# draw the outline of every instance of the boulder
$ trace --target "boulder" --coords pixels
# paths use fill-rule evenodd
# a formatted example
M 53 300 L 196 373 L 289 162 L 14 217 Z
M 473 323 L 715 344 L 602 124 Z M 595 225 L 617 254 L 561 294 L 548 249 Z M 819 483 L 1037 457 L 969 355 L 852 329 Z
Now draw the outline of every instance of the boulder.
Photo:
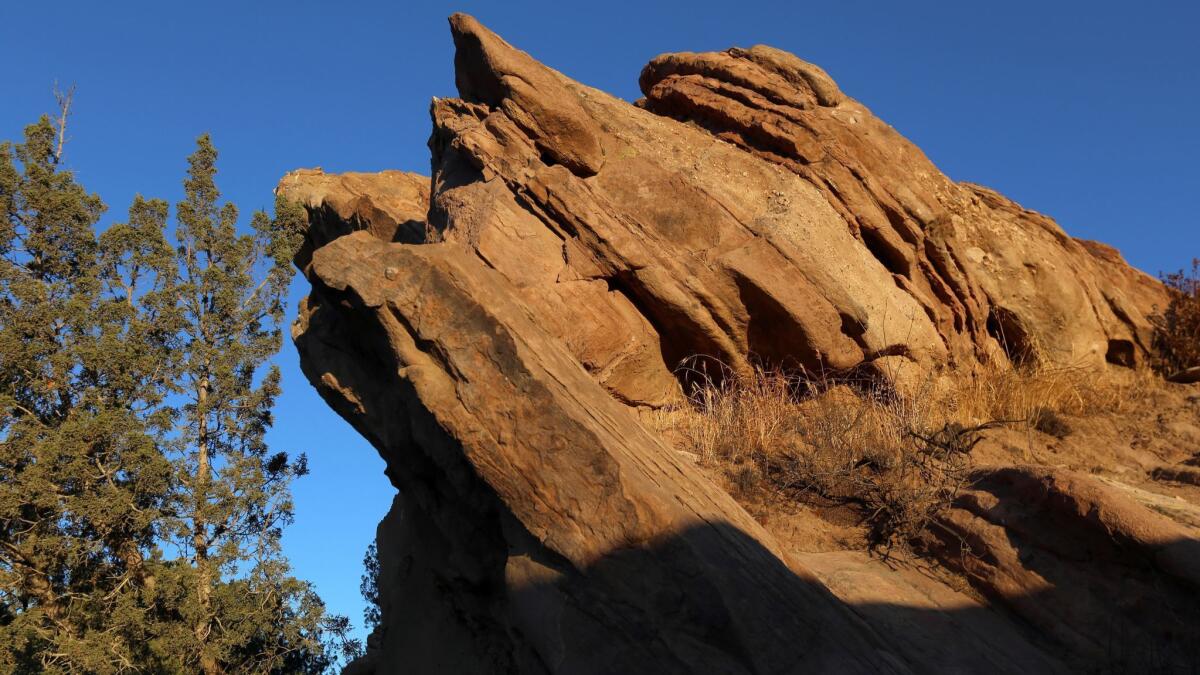
M 1200 663 L 1200 543 L 1195 530 L 1147 508 L 1119 490 L 1079 473 L 1051 467 L 1019 465 L 976 469 L 971 485 L 933 534 L 940 541 L 931 547 L 947 566 L 959 569 L 992 601 L 1007 608 L 1057 644 L 1082 670 L 1119 672 L 1154 668 L 1166 672 L 1187 672 Z

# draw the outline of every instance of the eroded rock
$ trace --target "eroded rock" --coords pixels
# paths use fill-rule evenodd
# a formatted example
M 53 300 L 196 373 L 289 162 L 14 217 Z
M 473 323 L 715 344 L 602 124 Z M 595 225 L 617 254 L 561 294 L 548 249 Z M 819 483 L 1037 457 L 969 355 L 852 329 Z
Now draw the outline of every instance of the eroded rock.
M 428 673 L 447 667 L 489 672 L 784 672 L 799 660 L 826 672 L 903 671 L 869 629 L 850 614 L 802 566 L 786 564 L 787 554 L 728 496 L 641 426 L 632 410 L 605 393 L 555 337 L 542 330 L 512 284 L 476 258 L 448 243 L 417 246 L 386 243 L 364 231 L 344 236 L 316 251 L 308 273 L 315 286 L 294 332 L 305 372 L 328 402 L 369 438 L 388 462 L 388 473 L 401 494 L 394 520 L 404 562 L 396 564 L 392 547 L 383 548 L 392 577 L 385 592 L 399 596 L 386 612 L 380 661 Z M 389 280 L 386 269 L 403 271 Z
M 997 345 L 1015 359 L 1037 358 L 1063 365 L 1095 365 L 1104 361 L 1130 367 L 1143 361 L 1150 343 L 1149 314 L 1167 303 L 1160 283 L 1127 265 L 1112 247 L 1070 238 L 1049 218 L 1023 208 L 989 188 L 949 180 L 914 145 L 856 101 L 842 95 L 823 71 L 794 57 L 762 46 L 715 53 L 662 55 L 643 69 L 640 84 L 645 96 L 638 105 L 662 115 L 699 124 L 716 137 L 794 172 L 819 189 L 858 241 L 924 309 L 952 354 L 995 359 Z
M 296 262 L 313 286 L 292 332 L 304 371 L 330 405 L 376 446 L 399 493 L 379 536 L 384 619 L 359 672 L 823 672 L 935 671 L 961 667 L 1006 672 L 1060 669 L 1077 656 L 1102 665 L 1097 646 L 1106 625 L 1137 632 L 1139 644 L 1159 644 L 1165 622 L 1137 622 L 1141 609 L 1124 607 L 1078 619 L 1127 576 L 1152 600 L 1150 567 L 1165 570 L 1168 586 L 1192 593 L 1197 573 L 1188 538 L 1076 476 L 1009 467 L 984 476 L 947 522 L 956 539 L 976 544 L 963 576 L 1023 618 L 1016 624 L 978 599 L 899 576 L 864 591 L 880 567 L 864 559 L 800 558 L 640 421 L 634 410 L 678 402 L 686 386 L 763 365 L 887 386 L 935 377 L 940 369 L 1031 359 L 1096 368 L 1139 365 L 1149 344 L 1147 315 L 1166 298 L 1159 283 L 1131 268 L 1108 246 L 1069 238 L 1055 223 L 985 188 L 949 181 L 918 149 L 840 90 L 822 69 L 768 47 L 658 57 L 641 74 L 645 99 L 634 106 L 568 79 L 510 45 L 468 16 L 451 17 L 459 98 L 433 100 L 432 178 L 400 173 L 329 175 L 308 169 L 285 176 L 279 190 L 308 207 L 311 228 Z M 1075 560 L 1043 529 L 1048 513 L 1087 541 L 1088 561 Z M 1079 568 L 1064 592 L 1023 558 L 1022 540 L 1058 572 Z M 1169 665 L 1187 657 L 1168 639 Z M 963 552 L 945 541 L 944 564 Z M 1042 592 L 1060 604 L 1050 610 L 1037 604 Z

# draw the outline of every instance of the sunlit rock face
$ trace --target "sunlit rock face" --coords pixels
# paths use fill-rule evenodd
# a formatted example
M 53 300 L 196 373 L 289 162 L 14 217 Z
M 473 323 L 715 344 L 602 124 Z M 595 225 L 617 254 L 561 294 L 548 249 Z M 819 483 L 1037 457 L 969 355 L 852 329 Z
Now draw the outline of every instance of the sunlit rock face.
M 645 98 L 632 105 L 578 83 L 536 62 L 464 14 L 450 17 L 459 98 L 432 101 L 432 178 L 399 172 L 331 175 L 308 169 L 286 175 L 278 190 L 307 207 L 311 224 L 296 263 L 313 286 L 292 332 L 305 373 L 331 406 L 377 447 L 399 495 L 379 531 L 383 622 L 353 672 L 925 672 L 954 668 L 1023 672 L 1064 669 L 1057 654 L 961 592 L 943 602 L 916 577 L 886 580 L 855 568 L 885 592 L 853 596 L 860 583 L 835 583 L 805 562 L 640 420 L 638 411 L 677 403 L 695 380 L 746 372 L 757 364 L 904 392 L 941 372 L 1025 359 L 1092 368 L 1135 366 L 1146 359 L 1150 314 L 1165 298 L 1162 288 L 1104 245 L 1071 239 L 1054 222 L 982 187 L 951 182 L 913 145 L 847 95 L 818 67 L 768 47 L 658 56 L 640 74 Z M 1001 536 L 1005 526 L 983 507 L 959 512 L 956 530 L 991 547 L 996 557 L 969 572 L 999 595 L 1037 586 Z M 1066 477 L 1030 472 L 989 475 L 997 494 L 1041 495 L 1047 512 L 1071 522 L 1093 519 L 1034 488 L 1049 485 L 1104 506 L 1108 497 Z M 1108 565 L 1127 565 L 1130 549 L 1155 558 L 1178 531 L 1138 521 L 1134 506 L 1112 525 L 1131 531 L 1126 549 L 1089 548 Z M 1098 636 L 1086 632 L 1070 650 L 1086 653 Z M 1192 574 L 1175 551 L 1173 580 Z

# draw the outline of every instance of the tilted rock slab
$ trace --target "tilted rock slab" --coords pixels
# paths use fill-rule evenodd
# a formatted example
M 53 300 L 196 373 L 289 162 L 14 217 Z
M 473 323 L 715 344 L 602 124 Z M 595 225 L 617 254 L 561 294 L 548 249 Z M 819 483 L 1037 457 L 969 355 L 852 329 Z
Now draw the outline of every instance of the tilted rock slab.
M 1021 208 L 992 191 L 949 181 L 910 143 L 839 90 L 821 70 L 772 48 L 661 56 L 643 71 L 644 109 L 690 122 L 679 125 L 552 72 L 466 17 L 452 18 L 460 98 L 434 101 L 432 226 L 445 238 L 470 250 L 540 301 L 547 324 L 569 318 L 556 332 L 615 395 L 632 403 L 658 404 L 673 391 L 672 370 L 689 357 L 705 355 L 738 372 L 754 361 L 823 374 L 863 373 L 893 380 L 910 364 L 923 374 L 944 363 L 965 368 L 978 361 L 1039 358 L 1068 365 L 1136 364 L 1150 340 L 1147 315 L 1166 300 L 1160 283 L 1129 267 L 1107 246 L 1073 240 L 1049 219 Z
M 735 502 L 644 428 L 630 409 L 607 395 L 560 342 L 536 325 L 534 315 L 502 276 L 451 244 L 391 245 L 362 230 L 316 250 L 309 271 L 315 289 L 296 328 L 304 369 L 330 403 L 382 451 L 399 492 L 401 543 L 383 549 L 406 551 L 408 562 L 387 561 L 384 569 L 407 569 L 409 574 L 384 586 L 403 609 L 389 611 L 379 660 L 419 672 L 788 672 L 799 668 L 830 672 L 903 671 L 877 645 L 876 638 L 805 571 L 785 565 L 786 556 Z
M 941 540 L 928 548 L 949 567 L 961 571 L 989 600 L 1005 606 L 1058 645 L 1059 653 L 1069 654 L 1075 669 L 1093 672 L 1143 671 L 1193 672 L 1200 664 L 1200 540 L 1193 530 L 1139 504 L 1125 494 L 1090 477 L 1072 471 L 1041 466 L 978 467 L 970 485 L 939 525 L 926 536 Z
M 297 263 L 314 287 L 293 330 L 304 371 L 328 402 L 380 451 L 399 496 L 380 530 L 384 622 L 359 670 L 433 672 L 888 672 L 931 667 L 909 661 L 848 611 L 729 497 L 640 424 L 630 406 L 658 406 L 680 399 L 682 384 L 748 370 L 756 363 L 889 384 L 991 360 L 1038 358 L 1064 363 L 1132 365 L 1144 356 L 1148 314 L 1163 297 L 1161 288 L 1105 246 L 1072 240 L 1050 221 L 981 188 L 952 183 L 905 140 L 841 93 L 826 73 L 770 48 L 659 57 L 642 74 L 647 98 L 636 107 L 552 72 L 463 14 L 453 17 L 458 98 L 433 101 L 432 179 L 397 172 L 333 175 L 310 169 L 285 176 L 279 190 L 309 207 L 310 226 Z M 995 670 L 1020 670 L 999 660 Z

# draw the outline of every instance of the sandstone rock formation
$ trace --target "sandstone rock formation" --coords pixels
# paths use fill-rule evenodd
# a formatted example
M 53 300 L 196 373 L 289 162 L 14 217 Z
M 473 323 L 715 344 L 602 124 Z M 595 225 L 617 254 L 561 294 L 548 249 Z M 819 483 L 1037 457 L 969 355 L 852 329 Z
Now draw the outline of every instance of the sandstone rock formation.
M 1130 366 L 1143 357 L 1149 344 L 1148 310 L 1166 303 L 1160 284 L 1126 265 L 1116 250 L 1101 243 L 1071 239 L 1051 219 L 1023 208 L 988 188 L 949 180 L 912 144 L 858 103 L 844 95 L 822 70 L 780 50 L 759 46 L 747 50 L 731 49 L 721 53 L 664 55 L 655 59 L 641 72 L 640 85 L 646 96 L 638 105 L 657 113 L 699 124 L 712 134 L 798 174 L 819 190 L 857 239 L 892 276 L 896 284 L 917 300 L 952 354 L 990 358 L 997 343 L 1015 358 L 1042 358 L 1065 364 L 1109 362 Z
M 410 575 L 394 587 L 398 605 L 435 590 L 448 594 L 430 603 L 448 614 L 431 616 L 425 606 L 407 618 L 421 630 L 388 632 L 384 661 L 410 664 L 418 670 L 630 672 L 650 664 L 673 664 L 685 671 L 785 671 L 798 653 L 819 669 L 846 672 L 888 670 L 891 666 L 866 633 L 814 580 L 787 569 L 784 552 L 726 495 L 639 425 L 633 412 L 606 394 L 556 339 L 538 327 L 508 282 L 452 245 L 394 246 L 361 232 L 334 241 L 315 252 L 310 273 L 323 287 L 301 319 L 298 343 L 309 375 L 389 460 L 389 471 L 402 496 L 400 508 Z
M 1060 670 L 1077 655 L 1100 664 L 1095 642 L 1107 627 L 1137 625 L 1139 610 L 1125 608 L 1071 636 L 1053 628 L 1062 611 L 1025 619 L 1051 636 L 1035 637 L 985 605 L 947 589 L 934 604 L 915 579 L 889 582 L 894 600 L 920 596 L 942 623 L 897 621 L 895 612 L 853 608 L 854 584 L 836 584 L 786 546 L 639 420 L 634 408 L 671 404 L 695 381 L 763 363 L 800 372 L 893 385 L 981 364 L 1034 359 L 1093 368 L 1135 366 L 1147 355 L 1149 315 L 1166 297 L 1157 282 L 1129 267 L 1108 246 L 1071 239 L 1055 223 L 984 188 L 952 182 L 901 136 L 849 97 L 819 68 L 771 48 L 659 56 L 641 74 L 644 99 L 634 106 L 570 80 L 508 44 L 466 15 L 451 17 L 459 98 L 433 100 L 432 179 L 398 172 L 333 175 L 306 169 L 285 176 L 279 190 L 308 207 L 311 223 L 297 263 L 313 286 L 292 332 L 306 374 L 332 407 L 378 448 L 399 495 L 380 532 L 384 621 L 359 672 L 907 672 L 960 667 L 1001 671 Z M 1189 535 L 1147 517 L 1140 505 L 1113 507 L 1085 480 L 1010 468 L 980 480 L 974 507 L 957 511 L 958 535 L 979 541 L 991 557 L 962 573 L 1018 609 L 1032 583 L 1018 541 L 1054 548 L 1038 531 L 1039 504 L 1074 504 L 1073 518 L 1118 540 L 1086 549 L 1113 569 L 1166 570 L 1169 588 L 1190 599 L 1198 580 Z M 1075 588 L 1065 612 L 1082 613 L 1107 588 Z M 1138 624 L 1142 643 L 1154 643 L 1169 621 Z M 956 619 L 950 606 L 960 599 L 971 609 Z M 1185 658 L 1173 642 L 1163 658 Z
M 969 491 L 950 514 L 948 529 L 940 531 L 947 550 L 940 551 L 942 559 L 953 566 L 960 566 L 975 586 L 1025 619 L 1031 625 L 1063 646 L 1077 664 L 1087 663 L 1090 669 L 1175 670 L 1195 667 L 1200 626 L 1200 542 L 1195 531 L 1136 503 L 1133 499 L 1081 474 L 1047 467 L 1015 466 L 979 470 Z M 964 545 L 969 546 L 971 555 L 962 555 Z

